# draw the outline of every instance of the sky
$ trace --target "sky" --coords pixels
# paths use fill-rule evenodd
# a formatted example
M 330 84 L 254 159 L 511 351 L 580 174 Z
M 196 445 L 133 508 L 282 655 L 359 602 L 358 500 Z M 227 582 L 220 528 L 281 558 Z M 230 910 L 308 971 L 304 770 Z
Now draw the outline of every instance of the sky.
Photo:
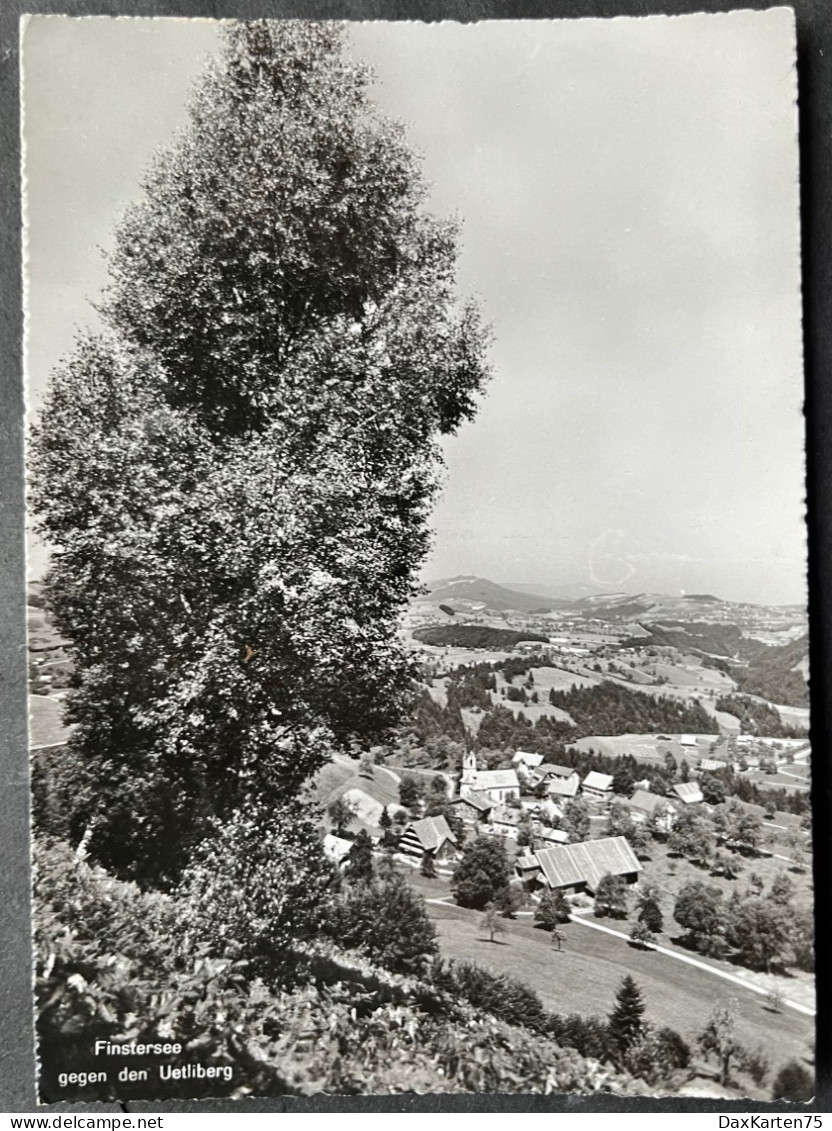
M 774 11 L 608 20 L 352 24 L 352 51 L 375 68 L 375 101 L 405 124 L 431 185 L 430 209 L 462 221 L 459 294 L 476 296 L 493 331 L 492 379 L 476 419 L 444 443 L 446 482 L 434 516 L 435 544 L 424 577 L 476 574 L 503 583 L 558 585 L 581 583 L 630 592 L 710 592 L 730 600 L 791 604 L 805 600 L 803 405 L 794 44 L 791 12 Z M 27 384 L 33 412 L 52 368 L 71 350 L 76 328 L 96 325 L 91 305 L 107 279 L 104 256 L 114 225 L 139 188 L 150 155 L 185 122 L 187 90 L 218 43 L 215 23 L 199 20 L 32 17 L 23 42 L 27 257 Z M 43 552 L 30 552 L 31 571 L 42 569 Z

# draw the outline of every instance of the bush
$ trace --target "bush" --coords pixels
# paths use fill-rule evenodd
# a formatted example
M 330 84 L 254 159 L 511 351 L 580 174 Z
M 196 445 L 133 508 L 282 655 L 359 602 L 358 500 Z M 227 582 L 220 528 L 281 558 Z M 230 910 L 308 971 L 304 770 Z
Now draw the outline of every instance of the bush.
M 434 965 L 432 980 L 437 987 L 510 1024 L 524 1027 L 538 1033 L 545 1033 L 549 1028 L 549 1018 L 537 994 L 522 982 L 504 974 L 496 975 L 472 962 L 452 960 Z
M 416 973 L 424 969 L 429 959 L 437 953 L 435 931 L 426 911 L 424 901 L 398 874 L 362 883 L 341 895 L 332 907 L 327 930 L 342 947 L 357 949 L 387 969 L 404 973 Z
M 784 1100 L 801 1103 L 807 1103 L 813 1099 L 815 1091 L 815 1084 L 812 1075 L 796 1060 L 791 1060 L 780 1069 L 774 1081 L 772 1091 L 772 1100 Z
M 337 879 L 333 868 L 324 856 L 318 833 L 308 807 L 296 801 L 280 807 L 272 806 L 236 812 L 227 824 L 219 827 L 215 835 L 201 844 L 185 872 L 177 895 L 193 909 L 193 922 L 189 929 L 190 937 L 201 940 L 212 954 L 232 960 L 245 960 L 254 974 L 270 980 L 285 973 L 297 959 L 297 944 L 314 937 L 324 921 L 326 907 Z

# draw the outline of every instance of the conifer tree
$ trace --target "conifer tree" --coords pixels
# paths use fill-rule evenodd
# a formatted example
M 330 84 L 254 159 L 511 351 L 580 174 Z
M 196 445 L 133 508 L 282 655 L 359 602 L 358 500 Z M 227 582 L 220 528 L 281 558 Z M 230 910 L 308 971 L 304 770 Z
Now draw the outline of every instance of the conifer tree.
M 640 989 L 631 976 L 626 974 L 616 995 L 615 1004 L 608 1020 L 608 1040 L 610 1057 L 619 1063 L 628 1050 L 637 1042 L 644 1032 L 643 1016 L 645 1011 L 645 1006 Z
M 100 333 L 82 340 L 54 376 L 32 444 L 32 499 L 44 537 L 56 548 L 45 594 L 58 630 L 68 639 L 78 678 L 69 703 L 73 775 L 69 824 L 76 840 L 88 830 L 90 854 L 119 873 L 151 883 L 171 883 L 215 818 L 226 819 L 251 797 L 294 797 L 336 748 L 379 741 L 398 719 L 410 689 L 409 664 L 395 637 L 396 617 L 413 592 L 429 539 L 428 518 L 442 464 L 438 441 L 472 416 L 486 375 L 486 336 L 473 306 L 457 303 L 454 285 L 457 233 L 453 224 L 425 214 L 425 184 L 399 127 L 384 118 L 369 97 L 369 72 L 343 52 L 343 29 L 336 24 L 278 20 L 229 24 L 221 57 L 212 62 L 192 97 L 186 129 L 157 159 L 116 233 Z
M 359 882 L 372 880 L 374 873 L 372 849 L 372 843 L 366 829 L 362 828 L 357 835 L 349 851 L 344 870 L 345 875 L 351 882 Z

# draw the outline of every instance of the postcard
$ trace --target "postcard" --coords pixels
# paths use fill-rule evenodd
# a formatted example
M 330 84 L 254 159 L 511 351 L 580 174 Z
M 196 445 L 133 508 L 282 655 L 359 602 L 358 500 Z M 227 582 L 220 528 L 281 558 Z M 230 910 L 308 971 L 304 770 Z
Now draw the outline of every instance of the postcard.
M 36 1031 L 39 1102 L 416 1093 L 583 1094 L 806 1101 L 814 1094 L 814 976 L 802 351 L 794 17 L 788 9 L 674 17 L 452 23 L 25 17 L 22 36 L 27 412 L 28 616 Z

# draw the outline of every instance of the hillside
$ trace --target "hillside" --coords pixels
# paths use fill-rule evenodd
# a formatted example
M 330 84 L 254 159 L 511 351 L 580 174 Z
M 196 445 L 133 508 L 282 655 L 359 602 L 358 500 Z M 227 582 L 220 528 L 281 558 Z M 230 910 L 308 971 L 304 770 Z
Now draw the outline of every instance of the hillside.
M 454 578 L 440 580 L 431 584 L 429 594 L 417 599 L 417 603 L 434 602 L 444 602 L 459 611 L 479 606 L 500 612 L 510 610 L 521 612 L 538 612 L 553 608 L 566 608 L 572 604 L 569 600 L 534 593 L 513 591 L 486 579 L 465 575 Z
M 522 641 L 532 641 L 548 643 L 548 638 L 540 634 L 529 631 L 524 632 L 486 626 L 458 624 L 446 624 L 415 629 L 412 636 L 421 643 L 437 646 L 463 647 L 474 649 L 511 649 Z

